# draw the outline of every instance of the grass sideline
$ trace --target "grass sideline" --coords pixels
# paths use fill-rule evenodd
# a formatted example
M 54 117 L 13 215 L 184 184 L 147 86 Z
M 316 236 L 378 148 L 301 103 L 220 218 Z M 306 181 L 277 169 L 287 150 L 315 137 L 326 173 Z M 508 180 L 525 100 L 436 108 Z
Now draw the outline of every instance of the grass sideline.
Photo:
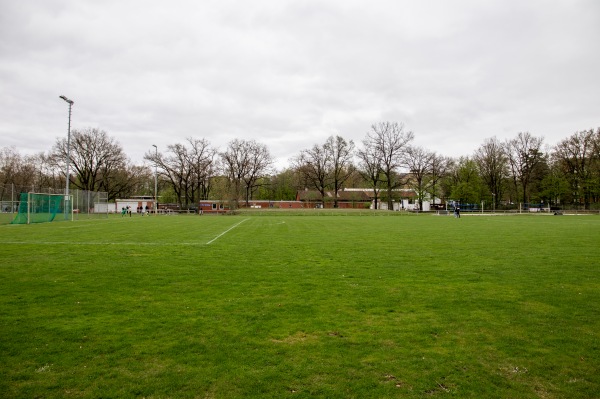
M 393 217 L 245 215 L 213 217 L 185 216 L 136 217 L 66 223 L 0 226 L 0 390 L 6 397 L 85 398 L 234 398 L 245 397 L 278 398 L 454 397 L 469 398 L 592 398 L 600 393 L 600 218 L 595 216 L 439 217 L 428 215 Z

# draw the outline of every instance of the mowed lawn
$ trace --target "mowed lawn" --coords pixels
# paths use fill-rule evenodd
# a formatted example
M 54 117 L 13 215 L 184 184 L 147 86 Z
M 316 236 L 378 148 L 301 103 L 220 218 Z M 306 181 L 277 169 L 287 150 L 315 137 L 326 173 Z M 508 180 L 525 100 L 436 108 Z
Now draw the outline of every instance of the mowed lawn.
M 194 216 L 114 217 L 107 220 L 0 226 L 0 396 L 12 398 L 410 398 L 437 397 L 480 398 L 600 398 L 600 216 L 430 216 L 239 216 Z

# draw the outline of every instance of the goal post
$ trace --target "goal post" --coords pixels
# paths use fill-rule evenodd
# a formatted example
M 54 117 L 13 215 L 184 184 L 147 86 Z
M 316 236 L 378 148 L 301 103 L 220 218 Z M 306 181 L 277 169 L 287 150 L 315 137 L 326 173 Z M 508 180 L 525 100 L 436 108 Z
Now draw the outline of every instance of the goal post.
M 29 193 L 21 193 L 17 214 L 11 224 L 21 224 L 42 223 L 51 222 L 55 220 L 73 220 L 73 200 L 71 195 L 27 192 Z

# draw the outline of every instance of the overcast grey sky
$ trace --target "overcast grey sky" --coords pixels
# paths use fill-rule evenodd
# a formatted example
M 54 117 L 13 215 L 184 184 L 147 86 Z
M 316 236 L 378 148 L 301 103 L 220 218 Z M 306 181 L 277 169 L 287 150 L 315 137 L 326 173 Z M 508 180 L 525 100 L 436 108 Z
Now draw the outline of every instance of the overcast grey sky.
M 415 143 L 447 156 L 471 155 L 484 139 L 495 136 L 503 140 L 525 130 L 553 145 L 579 130 L 600 127 L 600 0 L 472 0 L 390 1 L 318 0 L 296 1 L 173 0 L 168 2 L 152 0 L 0 0 L 0 147 L 14 146 L 25 155 L 50 150 L 57 137 L 66 137 L 68 106 L 58 96 L 64 95 L 74 100 L 72 128 L 98 127 L 117 139 L 133 162 L 140 163 L 155 143 L 163 152 L 168 144 L 183 143 L 186 137 L 205 138 L 222 150 L 233 138 L 254 139 L 267 145 L 280 167 L 300 151 L 337 134 L 359 143 L 374 122 L 399 121 L 415 134 Z

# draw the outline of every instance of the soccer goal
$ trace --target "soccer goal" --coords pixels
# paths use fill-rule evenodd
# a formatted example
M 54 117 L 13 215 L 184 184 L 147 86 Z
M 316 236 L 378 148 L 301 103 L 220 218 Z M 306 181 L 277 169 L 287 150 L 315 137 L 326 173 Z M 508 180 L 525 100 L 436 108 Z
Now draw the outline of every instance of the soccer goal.
M 73 200 L 71 195 L 38 193 L 28 192 L 30 193 L 21 193 L 20 201 L 18 207 L 18 212 L 11 224 L 21 224 L 42 223 L 51 222 L 57 220 L 73 220 Z

